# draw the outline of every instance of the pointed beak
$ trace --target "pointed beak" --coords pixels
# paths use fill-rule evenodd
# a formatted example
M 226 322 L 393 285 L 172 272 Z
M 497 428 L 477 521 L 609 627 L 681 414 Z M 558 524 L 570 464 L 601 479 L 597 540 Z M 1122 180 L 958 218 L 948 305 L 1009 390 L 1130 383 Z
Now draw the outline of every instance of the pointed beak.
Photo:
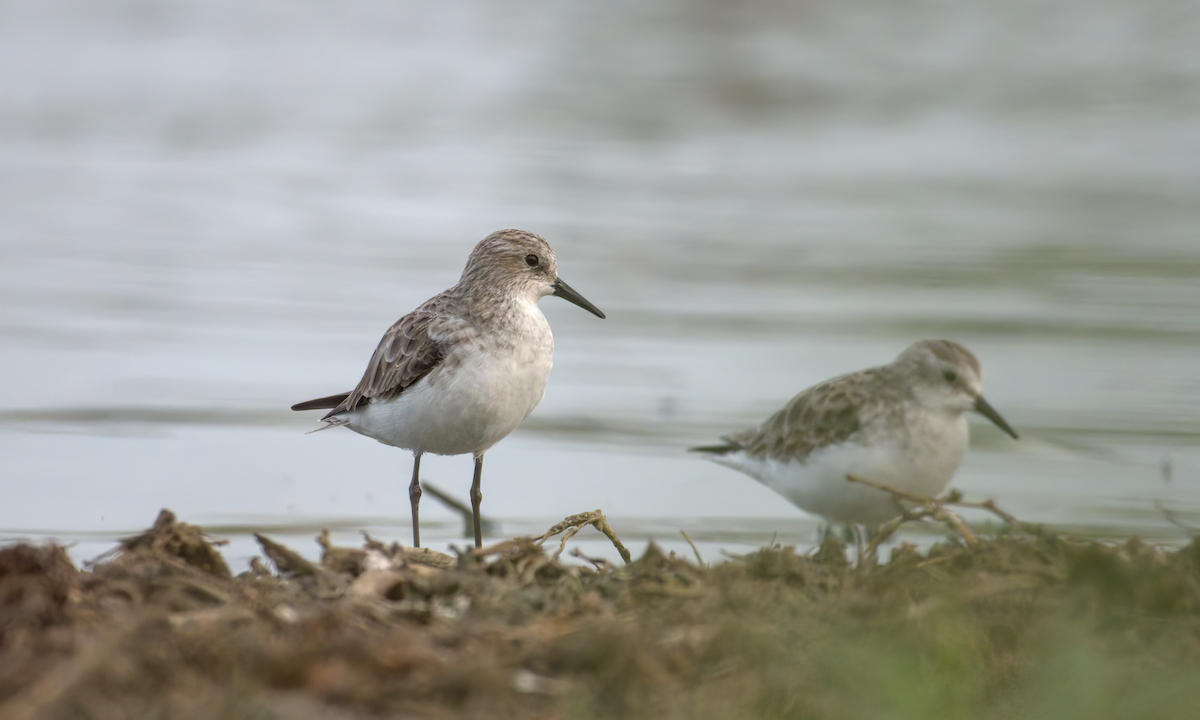
M 590 312 L 602 319 L 606 317 L 602 311 L 601 311 L 575 291 L 561 279 L 556 279 L 552 286 L 554 296 L 564 299 Z
M 1015 439 L 1019 439 L 1018 435 L 1009 425 L 999 413 L 981 395 L 976 398 L 974 406 L 975 410 L 990 420 L 1001 429 Z

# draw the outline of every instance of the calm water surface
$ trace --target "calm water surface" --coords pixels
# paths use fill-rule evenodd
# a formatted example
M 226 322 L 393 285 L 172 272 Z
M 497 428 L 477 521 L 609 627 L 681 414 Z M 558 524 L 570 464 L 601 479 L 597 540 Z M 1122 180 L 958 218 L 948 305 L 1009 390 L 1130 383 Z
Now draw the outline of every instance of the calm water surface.
M 608 314 L 605 322 L 552 297 L 541 303 L 556 333 L 556 365 L 544 402 L 518 431 L 487 453 L 484 508 L 501 535 L 536 534 L 566 515 L 599 508 L 636 553 L 649 537 L 682 551 L 684 529 L 709 560 L 771 541 L 810 544 L 817 523 L 744 475 L 687 456 L 683 449 L 758 422 L 803 387 L 844 372 L 884 363 L 917 338 L 952 337 L 982 358 L 990 400 L 1023 435 L 1015 443 L 982 420 L 954 485 L 975 498 L 992 497 L 1018 516 L 1102 535 L 1185 536 L 1158 508 L 1200 527 L 1200 45 L 1195 4 L 1155 0 L 983 3 L 698 2 L 480 5 L 199 1 L 160 4 L 55 0 L 6 6 L 0 34 L 0 452 L 6 464 L 0 536 L 70 539 L 83 559 L 148 524 L 163 506 L 230 539 L 235 566 L 254 553 L 247 532 L 266 529 L 307 553 L 320 526 L 353 543 L 360 528 L 386 540 L 407 538 L 409 454 L 341 430 L 307 436 L 317 417 L 288 412 L 290 403 L 352 388 L 384 328 L 456 279 L 474 242 L 500 227 L 532 229 L 555 245 L 563 278 Z M 469 457 L 426 459 L 427 480 L 463 498 L 471 480 Z M 427 500 L 425 536 L 434 548 L 465 543 L 458 518 Z M 594 532 L 578 536 L 586 553 L 608 553 Z

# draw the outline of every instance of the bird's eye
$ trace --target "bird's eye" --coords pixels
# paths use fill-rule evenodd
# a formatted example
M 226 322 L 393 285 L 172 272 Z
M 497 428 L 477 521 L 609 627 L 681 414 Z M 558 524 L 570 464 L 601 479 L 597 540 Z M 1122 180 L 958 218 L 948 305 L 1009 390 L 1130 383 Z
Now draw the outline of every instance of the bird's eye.
M 943 372 L 943 376 L 946 381 L 950 383 L 954 383 L 957 379 L 957 374 L 952 370 L 946 370 Z
M 535 254 L 530 254 L 525 256 L 525 261 L 528 267 L 537 267 L 539 264 L 539 259 Z

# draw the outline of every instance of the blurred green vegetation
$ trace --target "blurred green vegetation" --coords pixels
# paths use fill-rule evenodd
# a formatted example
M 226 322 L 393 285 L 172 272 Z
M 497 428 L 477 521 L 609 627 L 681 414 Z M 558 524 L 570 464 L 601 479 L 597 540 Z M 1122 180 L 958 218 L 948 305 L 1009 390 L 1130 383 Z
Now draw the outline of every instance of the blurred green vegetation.
M 804 558 L 789 548 L 772 548 L 705 570 L 651 551 L 634 566 L 623 610 L 570 644 L 598 644 L 607 659 L 567 666 L 566 673 L 581 677 L 586 691 L 573 699 L 567 716 L 581 718 L 955 718 L 1178 718 L 1195 716 L 1200 699 L 1200 543 L 1174 552 L 1133 540 L 1117 545 L 1057 538 L 999 538 L 974 548 L 942 543 L 925 556 L 902 547 L 888 564 L 863 571 L 841 562 L 839 552 Z

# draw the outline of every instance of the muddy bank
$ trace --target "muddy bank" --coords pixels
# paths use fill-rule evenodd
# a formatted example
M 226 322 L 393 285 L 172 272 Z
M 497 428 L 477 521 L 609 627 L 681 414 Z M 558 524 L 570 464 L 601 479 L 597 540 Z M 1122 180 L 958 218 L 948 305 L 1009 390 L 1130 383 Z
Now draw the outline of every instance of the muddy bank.
M 778 546 L 709 567 L 653 549 L 626 566 L 562 564 L 550 556 L 559 544 L 519 539 L 461 558 L 368 542 L 362 548 L 325 547 L 320 565 L 260 537 L 269 559 L 236 576 L 200 531 L 164 512 L 153 528 L 87 569 L 77 570 L 60 547 L 17 545 L 0 549 L 0 718 L 196 718 L 866 718 L 1175 718 L 1192 716 L 1200 705 L 1200 543 L 1168 550 L 1132 540 L 1117 545 L 1053 536 L 983 538 L 974 547 L 946 541 L 924 554 L 900 547 L 887 564 L 855 569 L 834 539 L 808 557 Z

